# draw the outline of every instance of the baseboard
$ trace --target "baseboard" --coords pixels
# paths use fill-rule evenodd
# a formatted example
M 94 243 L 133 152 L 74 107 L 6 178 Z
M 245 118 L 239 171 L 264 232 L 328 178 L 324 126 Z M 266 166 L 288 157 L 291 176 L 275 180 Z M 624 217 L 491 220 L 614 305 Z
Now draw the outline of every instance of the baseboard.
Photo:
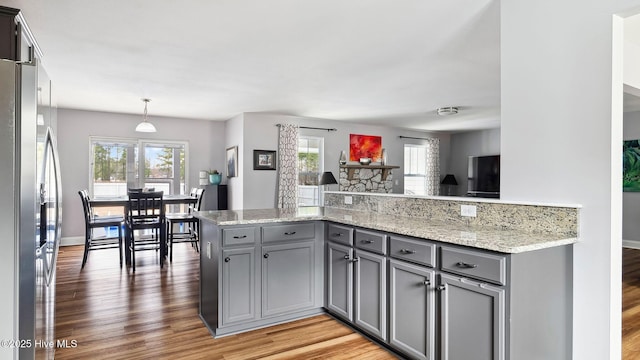
M 622 240 L 622 246 L 626 248 L 640 249 L 640 241 L 634 240 Z
M 60 246 L 68 246 L 79 245 L 83 245 L 85 240 L 83 236 L 75 236 L 73 237 L 65 237 L 61 238 Z

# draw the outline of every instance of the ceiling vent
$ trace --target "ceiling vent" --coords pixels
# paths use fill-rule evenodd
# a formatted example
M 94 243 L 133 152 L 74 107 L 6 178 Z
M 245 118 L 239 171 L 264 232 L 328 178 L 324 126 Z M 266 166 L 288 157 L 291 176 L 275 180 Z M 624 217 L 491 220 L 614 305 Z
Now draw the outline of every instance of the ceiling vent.
M 443 116 L 454 115 L 458 113 L 458 107 L 441 107 L 437 109 L 437 114 L 441 116 Z

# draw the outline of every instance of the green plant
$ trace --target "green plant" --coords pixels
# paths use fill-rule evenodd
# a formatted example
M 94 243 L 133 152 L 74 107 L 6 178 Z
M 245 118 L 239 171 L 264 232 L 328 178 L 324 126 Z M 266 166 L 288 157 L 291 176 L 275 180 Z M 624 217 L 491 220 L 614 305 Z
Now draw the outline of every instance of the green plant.
M 219 172 L 215 169 L 211 169 L 207 172 L 211 175 L 212 174 L 219 174 Z

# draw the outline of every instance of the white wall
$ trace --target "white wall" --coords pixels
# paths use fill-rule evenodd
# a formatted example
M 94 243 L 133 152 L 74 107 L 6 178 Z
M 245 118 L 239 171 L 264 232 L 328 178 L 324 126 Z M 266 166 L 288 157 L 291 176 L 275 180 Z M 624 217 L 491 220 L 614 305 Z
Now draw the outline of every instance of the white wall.
M 640 192 L 623 192 L 623 233 L 622 238 L 626 241 L 632 242 L 634 243 L 624 243 L 628 246 L 640 247 Z M 627 113 L 624 113 L 624 123 L 623 140 L 631 140 L 640 139 L 640 112 L 631 112 Z
M 492 129 L 453 134 L 451 135 L 450 146 L 451 148 L 449 166 L 446 173 L 454 174 L 458 183 L 456 190 L 456 195 L 461 196 L 465 195 L 467 191 L 468 175 L 468 156 L 500 155 L 500 128 Z
M 355 134 L 378 135 L 382 137 L 382 145 L 387 151 L 389 164 L 402 166 L 393 171 L 394 185 L 394 193 L 403 193 L 403 166 L 404 144 L 409 143 L 415 144 L 425 142 L 420 140 L 398 139 L 399 135 L 425 138 L 434 137 L 440 138 L 441 154 L 440 152 L 441 169 L 447 169 L 449 158 L 449 135 L 405 130 L 381 126 L 361 124 L 341 121 L 259 113 L 244 113 L 244 140 L 245 146 L 243 151 L 246 161 L 242 164 L 243 172 L 248 176 L 244 178 L 244 208 L 249 209 L 274 207 L 276 196 L 276 171 L 253 170 L 253 149 L 266 150 L 277 150 L 278 136 L 277 123 L 295 123 L 301 126 L 336 128 L 336 132 L 330 132 L 319 130 L 300 129 L 300 135 L 320 137 L 324 137 L 324 171 L 331 171 L 337 178 L 339 166 L 338 162 L 340 150 L 349 151 L 349 134 Z
M 235 117 L 226 121 L 225 124 L 225 139 L 223 143 L 225 144 L 225 149 L 234 146 L 238 146 L 238 173 L 236 177 L 231 178 L 227 178 L 228 173 L 226 167 L 226 165 L 221 168 L 223 179 L 227 179 L 228 187 L 228 209 L 233 210 L 243 209 L 243 198 L 244 200 L 243 186 L 244 180 L 248 173 L 244 171 L 245 156 L 244 155 L 244 126 L 245 122 L 244 118 L 244 114 L 240 114 Z
M 150 121 L 157 127 L 157 132 L 148 134 L 134 132 L 135 127 L 141 120 L 141 116 L 123 114 L 65 109 L 58 109 L 58 143 L 62 181 L 63 202 L 64 206 L 62 237 L 66 238 L 84 236 L 83 212 L 78 190 L 89 188 L 89 136 L 120 137 L 188 141 L 189 147 L 189 176 L 187 188 L 198 186 L 199 171 L 211 168 L 222 168 L 224 164 L 224 123 L 210 121 L 169 118 L 150 116 Z
M 612 35 L 622 35 L 622 21 L 616 21 L 611 15 L 638 5 L 636 0 L 603 0 L 587 2 L 580 0 L 550 1 L 503 0 L 501 4 L 501 157 L 502 164 L 501 189 L 502 199 L 570 203 L 581 203 L 580 240 L 574 247 L 574 270 L 573 359 L 619 359 L 621 335 L 621 210 L 622 206 L 620 145 L 622 140 L 622 39 Z M 545 358 L 540 349 L 532 349 L 530 359 Z

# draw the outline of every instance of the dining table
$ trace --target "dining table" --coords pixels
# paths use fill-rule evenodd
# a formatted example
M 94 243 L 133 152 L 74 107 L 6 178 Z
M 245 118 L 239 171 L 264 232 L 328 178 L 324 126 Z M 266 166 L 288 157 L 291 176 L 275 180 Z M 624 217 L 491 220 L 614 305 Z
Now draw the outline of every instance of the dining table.
M 126 214 L 126 207 L 128 203 L 128 196 L 124 195 L 125 196 L 103 197 L 98 197 L 90 199 L 89 202 L 91 207 L 122 207 L 123 211 L 123 214 Z M 197 200 L 197 197 L 186 194 L 163 194 L 163 201 L 164 205 L 183 205 L 196 204 Z M 127 264 L 130 264 L 131 256 L 129 246 L 130 244 L 128 239 L 130 239 L 129 234 L 125 233 L 125 260 Z M 160 243 L 161 256 L 167 256 L 166 245 L 161 240 Z M 126 225 L 125 227 L 125 231 L 126 233 Z

